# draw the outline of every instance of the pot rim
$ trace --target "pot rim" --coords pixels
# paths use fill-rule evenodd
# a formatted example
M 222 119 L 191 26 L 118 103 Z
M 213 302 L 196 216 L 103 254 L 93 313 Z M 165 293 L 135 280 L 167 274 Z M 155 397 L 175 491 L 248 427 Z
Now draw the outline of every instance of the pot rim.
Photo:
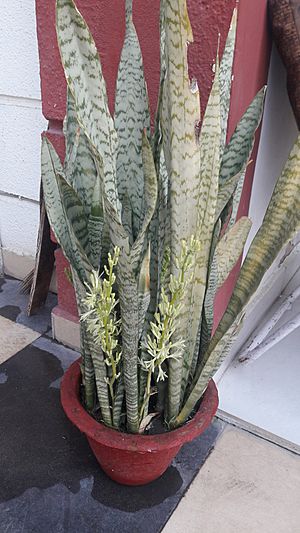
M 81 404 L 79 396 L 81 372 L 80 365 L 81 357 L 68 368 L 62 379 L 61 386 L 61 402 L 66 415 L 69 419 L 81 432 L 85 433 L 87 437 L 99 442 L 103 445 L 112 448 L 130 451 L 138 450 L 140 452 L 147 452 L 182 446 L 185 442 L 189 442 L 206 430 L 215 414 L 218 407 L 218 392 L 214 381 L 210 380 L 198 410 L 192 419 L 180 427 L 165 433 L 150 435 L 144 435 L 124 433 L 98 422 L 90 416 Z

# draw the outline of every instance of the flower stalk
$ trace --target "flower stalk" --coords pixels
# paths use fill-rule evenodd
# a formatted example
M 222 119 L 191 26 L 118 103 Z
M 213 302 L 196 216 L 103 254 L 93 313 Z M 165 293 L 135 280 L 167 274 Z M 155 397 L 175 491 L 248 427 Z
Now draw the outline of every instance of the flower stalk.
M 199 241 L 193 235 L 188 242 L 183 240 L 181 244 L 181 250 L 180 257 L 176 258 L 177 276 L 171 274 L 169 283 L 166 292 L 165 288 L 161 288 L 161 300 L 158 306 L 158 309 L 154 315 L 154 320 L 150 324 L 150 331 L 147 335 L 142 347 L 150 358 L 141 361 L 141 366 L 143 371 L 147 372 L 147 380 L 143 403 L 140 412 L 140 420 L 147 416 L 151 391 L 151 384 L 152 377 L 153 375 L 157 383 L 164 381 L 169 377 L 166 370 L 168 359 L 181 359 L 185 346 L 184 340 L 180 338 L 174 341 L 173 336 L 177 328 L 187 287 L 192 281 L 192 276 L 188 275 L 194 264 L 200 245 Z
M 115 247 L 113 255 L 108 254 L 108 266 L 104 265 L 104 279 L 102 279 L 98 272 L 93 271 L 90 280 L 90 284 L 86 284 L 87 288 L 87 292 L 84 301 L 84 306 L 87 310 L 81 315 L 81 320 L 86 322 L 88 332 L 91 333 L 96 345 L 102 350 L 107 370 L 107 375 L 105 381 L 109 388 L 112 406 L 113 410 L 115 395 L 115 384 L 120 376 L 119 366 L 121 361 L 122 353 L 119 343 L 120 327 L 120 321 L 117 317 L 116 308 L 118 304 L 115 293 L 113 289 L 116 281 L 114 270 L 117 265 L 120 251 L 119 248 Z

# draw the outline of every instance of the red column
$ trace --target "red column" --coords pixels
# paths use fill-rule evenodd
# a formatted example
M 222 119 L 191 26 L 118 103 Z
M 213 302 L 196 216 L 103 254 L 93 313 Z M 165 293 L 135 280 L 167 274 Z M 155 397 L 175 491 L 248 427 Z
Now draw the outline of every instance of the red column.
M 267 36 L 266 9 L 267 0 L 241 0 L 239 6 L 237 48 L 234 66 L 233 95 L 233 104 L 230 113 L 229 130 L 231 134 L 239 119 L 258 90 L 266 81 L 269 49 Z M 48 135 L 62 158 L 64 151 L 64 145 L 62 133 L 62 123 L 65 112 L 65 104 L 66 88 L 56 41 L 55 26 L 55 0 L 36 0 L 37 23 L 40 61 L 43 113 L 49 122 Z M 194 33 L 194 42 L 189 48 L 189 60 L 190 76 L 198 79 L 201 95 L 201 108 L 205 108 L 213 77 L 212 68 L 215 59 L 219 32 L 221 36 L 221 54 L 223 49 L 230 22 L 232 11 L 236 4 L 236 0 L 188 0 L 188 6 Z M 115 81 L 124 35 L 124 0 L 77 0 L 77 4 L 90 26 L 100 54 L 108 92 L 110 109 L 113 110 Z M 156 109 L 159 80 L 159 0 L 134 0 L 134 20 L 140 40 L 144 60 L 145 74 L 148 86 L 152 120 Z M 58 292 L 59 308 L 55 312 L 76 322 L 74 293 L 64 271 L 66 265 L 60 251 L 56 257 L 58 280 Z M 220 316 L 231 292 L 236 273 L 233 273 L 221 293 L 217 301 L 216 316 Z M 249 203 L 254 167 L 254 163 L 248 173 L 239 215 L 247 212 Z
M 270 56 L 271 44 L 270 34 L 268 30 L 268 23 L 267 0 L 240 0 L 239 4 L 236 48 L 233 69 L 233 77 L 228 133 L 228 139 L 232 135 L 237 123 L 259 90 L 267 83 L 267 79 Z M 215 306 L 215 325 L 217 325 L 225 310 L 236 282 L 240 266 L 240 261 L 233 270 L 217 295 Z M 256 135 L 256 142 L 251 157 L 252 163 L 248 168 L 238 213 L 238 218 L 248 214 L 253 179 L 260 135 L 260 128 Z

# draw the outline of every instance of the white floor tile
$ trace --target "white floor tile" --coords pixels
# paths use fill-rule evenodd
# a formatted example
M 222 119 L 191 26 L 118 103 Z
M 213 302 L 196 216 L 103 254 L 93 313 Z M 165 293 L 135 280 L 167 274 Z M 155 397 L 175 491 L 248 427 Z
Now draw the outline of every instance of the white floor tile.
M 40 337 L 40 333 L 34 331 L 22 325 L 14 323 L 13 321 L 7 319 L 0 316 L 0 364 L 4 362 L 11 357 L 38 338 Z
M 275 533 L 295 533 L 299 531 L 300 517 L 299 497 L 300 491 L 300 457 L 274 445 L 239 430 L 230 428 L 220 437 L 215 449 L 209 457 L 185 496 L 164 528 L 163 533 Z

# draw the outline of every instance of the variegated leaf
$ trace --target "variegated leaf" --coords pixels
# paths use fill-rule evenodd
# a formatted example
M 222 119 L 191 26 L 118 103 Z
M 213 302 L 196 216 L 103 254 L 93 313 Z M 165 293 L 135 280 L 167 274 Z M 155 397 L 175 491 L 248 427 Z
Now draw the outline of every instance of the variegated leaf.
M 266 89 L 264 86 L 255 97 L 238 124 L 228 144 L 225 148 L 221 163 L 220 178 L 220 188 L 225 181 L 229 180 L 243 171 L 249 159 L 253 146 L 255 133 L 260 123 L 262 115 Z
M 59 158 L 50 142 L 44 137 L 42 143 L 42 151 L 41 155 L 42 165 L 42 181 L 46 207 L 49 221 L 58 242 L 62 248 L 65 256 L 76 271 L 82 282 L 86 282 L 91 271 L 91 266 L 85 253 L 79 242 L 76 238 L 68 222 L 62 201 L 57 179 L 56 169 L 60 166 Z
M 85 405 L 88 411 L 92 411 L 94 409 L 96 393 L 95 380 L 95 373 L 86 330 L 86 324 L 80 321 L 80 348 L 82 359 L 81 366 L 81 370 L 84 387 L 84 391 Z M 75 270 L 71 265 L 71 274 L 74 286 L 78 310 L 80 316 L 84 311 L 82 303 L 86 295 L 86 291 L 85 287 L 81 282 Z
M 246 174 L 246 170 L 248 169 L 245 169 L 240 176 L 235 190 L 233 195 L 232 202 L 232 208 L 230 217 L 228 225 L 228 230 L 232 227 L 236 220 L 237 219 L 238 211 L 240 203 L 244 185 Z
M 129 197 L 127 193 L 125 193 L 122 200 L 122 224 L 128 235 L 130 244 L 131 245 L 133 244 L 133 240 L 132 219 L 132 210 L 130 201 Z
M 88 222 L 88 235 L 90 247 L 90 260 L 92 265 L 95 270 L 98 270 L 101 256 L 102 249 L 104 244 L 102 239 L 103 235 L 104 219 L 103 200 L 101 190 L 101 182 L 100 177 L 97 176 L 94 188 L 92 200 L 91 211 Z
M 210 340 L 213 327 L 214 313 L 214 302 L 217 289 L 218 271 L 218 267 L 216 253 L 216 249 L 219 238 L 220 238 L 221 224 L 219 219 L 215 226 L 211 246 L 209 266 L 208 279 L 204 303 L 203 318 L 201 330 L 201 337 L 200 354 L 202 355 L 206 350 Z M 199 343 L 196 347 L 194 356 L 198 357 Z M 193 365 L 191 371 L 191 377 L 194 377 L 195 365 Z
M 122 345 L 124 376 L 125 393 L 127 413 L 128 428 L 130 432 L 137 432 L 139 423 L 138 400 L 138 359 L 139 337 L 139 324 L 138 285 L 136 279 L 136 269 L 140 262 L 147 230 L 155 209 L 157 197 L 157 177 L 150 144 L 144 132 L 143 137 L 143 166 L 145 175 L 144 208 L 145 216 L 138 236 L 132 247 L 130 247 L 129 238 L 118 217 L 117 213 L 110 202 L 105 197 L 105 210 L 110 226 L 112 244 L 120 248 L 120 255 L 117 270 L 117 275 L 122 322 Z
M 124 391 L 125 393 L 124 384 L 124 380 L 122 372 L 117 382 L 114 402 L 113 409 L 113 426 L 116 428 L 120 429 L 120 421 L 122 413 L 122 409 L 124 400 Z
M 166 37 L 165 24 L 165 8 L 163 0 L 160 4 L 160 83 L 158 99 L 155 121 L 154 133 L 151 140 L 152 142 L 152 147 L 155 163 L 156 163 L 157 173 L 159 172 L 160 160 L 160 156 L 162 152 L 162 142 L 161 119 L 162 103 L 164 84 L 166 76 L 166 67 L 165 44 Z
M 234 318 L 246 303 L 257 288 L 263 275 L 271 265 L 277 254 L 294 230 L 300 219 L 300 136 L 299 136 L 291 152 L 288 160 L 282 173 L 277 182 L 269 205 L 261 227 L 252 242 L 240 272 L 239 278 L 227 310 L 218 328 L 216 335 L 220 335 L 227 325 L 233 322 Z
M 265 87 L 258 93 L 248 108 L 238 124 L 228 144 L 225 148 L 221 164 L 219 183 L 218 201 L 216 211 L 216 221 L 226 206 L 233 194 L 237 186 L 245 174 L 246 167 L 253 148 L 255 137 L 255 133 L 261 121 L 265 96 Z
M 78 195 L 84 207 L 87 216 L 90 216 L 93 193 L 97 178 L 97 172 L 89 142 L 78 123 L 76 112 L 74 98 L 68 88 L 67 107 L 67 113 L 65 121 L 66 154 L 64 167 L 65 177 L 68 182 L 74 189 Z
M 218 59 L 217 57 L 215 77 L 211 92 L 204 117 L 200 138 L 201 162 L 200 179 L 200 187 L 201 195 L 199 199 L 199 204 L 197 208 L 197 227 L 196 236 L 200 242 L 200 250 L 197 257 L 192 287 L 191 306 L 189 316 L 189 337 L 186 352 L 182 380 L 184 384 L 186 383 L 190 372 L 193 359 L 196 354 L 197 344 L 197 340 L 199 337 L 199 322 L 201 325 L 202 319 L 201 314 L 205 296 L 209 261 L 212 240 L 215 224 L 215 213 L 217 201 L 220 160 L 220 137 L 221 133 L 220 118 L 220 101 L 219 68 Z
M 233 268 L 241 255 L 252 224 L 251 220 L 247 217 L 242 217 L 229 231 L 225 233 L 217 245 L 215 255 L 216 255 L 217 273 L 217 289 L 222 285 L 227 278 Z
M 224 209 L 227 215 L 226 219 L 228 216 L 227 210 L 229 206 L 231 201 L 233 200 L 233 196 L 237 187 L 237 185 L 241 179 L 241 177 L 245 175 L 245 171 L 236 175 L 235 175 L 222 183 L 219 187 L 217 204 L 215 218 L 216 222 L 222 215 L 223 218 Z
M 234 9 L 230 26 L 220 66 L 220 92 L 221 124 L 221 131 L 220 154 L 222 156 L 226 142 L 229 112 L 230 106 L 230 99 L 232 80 L 232 69 L 234 56 L 236 36 L 237 18 L 237 9 Z
M 192 234 L 196 233 L 197 208 L 200 191 L 200 151 L 196 140 L 194 127 L 200 116 L 200 106 L 199 95 L 196 91 L 192 91 L 188 73 L 187 50 L 187 42 L 192 42 L 193 37 L 185 0 L 164 0 L 163 5 L 164 10 L 163 15 L 165 34 L 165 53 L 166 75 L 163 85 L 161 119 L 164 152 L 169 181 L 168 204 L 170 231 L 170 246 L 172 274 L 176 275 L 176 269 L 175 258 L 179 257 L 182 239 L 188 240 Z M 180 400 L 181 378 L 181 368 L 182 362 L 171 359 L 169 371 L 169 413 L 172 418 L 177 411 Z M 187 300 L 183 309 L 183 317 L 177 332 L 178 337 L 185 337 L 187 333 L 187 325 L 189 316 L 189 305 Z
M 117 185 L 120 200 L 122 204 L 125 197 L 132 211 L 132 221 L 133 241 L 137 238 L 143 219 L 143 206 L 144 180 L 142 158 L 142 136 L 144 128 L 150 133 L 150 117 L 147 91 L 144 77 L 142 55 L 138 38 L 132 19 L 132 0 L 126 0 L 126 33 L 119 66 L 116 90 L 115 115 L 115 126 L 119 140 L 117 158 Z M 124 221 L 124 214 L 121 219 Z
M 151 243 L 150 276 L 150 302 L 147 315 L 147 321 L 148 327 L 152 320 L 157 307 L 160 293 L 160 277 L 162 260 L 164 251 L 166 244 L 167 226 L 169 221 L 167 203 L 168 205 L 168 172 L 166 166 L 163 148 L 161 117 L 164 85 L 166 74 L 165 47 L 165 41 L 166 37 L 165 30 L 165 11 L 164 2 L 160 2 L 160 84 L 154 131 L 151 141 L 153 154 L 158 180 L 158 197 L 156 209 L 149 226 L 149 235 Z M 141 371 L 141 380 L 146 383 L 146 374 Z M 140 386 L 140 391 L 144 391 L 144 386 Z M 147 355 L 142 350 L 142 357 Z
M 146 132 L 143 132 L 142 149 L 142 155 L 144 175 L 144 197 L 143 201 L 144 205 L 143 212 L 144 210 L 144 217 L 138 236 L 131 249 L 130 257 L 134 268 L 136 268 L 140 260 L 144 245 L 146 233 L 155 211 L 157 199 L 158 188 L 156 171 L 154 161 L 150 144 L 147 138 Z
M 122 351 L 123 357 L 124 379 L 128 432 L 138 433 L 139 422 L 138 401 L 138 349 L 139 343 L 138 326 L 139 322 L 138 299 L 138 290 L 137 283 L 130 253 L 129 237 L 119 219 L 118 214 L 105 196 L 105 211 L 110 227 L 110 232 L 113 246 L 117 246 L 121 249 L 117 269 L 117 280 L 118 286 L 122 325 Z
M 145 321 L 146 314 L 149 306 L 150 300 L 150 244 L 149 244 L 141 265 L 140 270 L 138 286 L 139 310 L 139 340 L 141 337 L 144 329 Z
M 181 240 L 184 238 L 188 239 L 195 231 L 196 224 L 195 215 L 199 193 L 199 180 L 200 158 L 199 148 L 196 141 L 194 127 L 195 122 L 199 120 L 200 112 L 199 95 L 191 90 L 188 74 L 187 51 L 187 43 L 193 40 L 192 33 L 185 0 L 164 0 L 165 32 L 166 36 L 165 45 L 166 76 L 164 83 L 162 98 L 161 123 L 163 138 L 163 145 L 167 170 L 169 177 L 169 191 L 171 234 L 171 255 L 172 259 L 179 256 L 181 248 Z
M 232 341 L 242 320 L 245 307 L 259 286 L 265 273 L 271 265 L 284 244 L 294 233 L 300 222 L 300 135 L 291 151 L 288 161 L 276 185 L 261 227 L 252 242 L 240 272 L 238 280 L 226 311 L 214 335 L 196 375 L 188 398 L 176 422 L 180 424 L 185 420 L 203 393 L 209 380 L 214 374 L 226 356 L 228 344 Z
M 138 358 L 139 336 L 139 317 L 138 290 L 135 275 L 129 258 L 123 250 L 119 258 L 117 273 L 122 324 L 122 345 L 125 392 L 127 416 L 127 423 L 128 431 L 134 433 L 138 432 L 139 421 L 138 400 Z
M 90 246 L 88 233 L 87 220 L 82 203 L 74 190 L 61 175 L 57 174 L 56 178 L 61 196 L 63 207 L 66 214 L 67 221 L 88 258 L 90 253 Z
M 220 366 L 227 356 L 233 343 L 241 329 L 243 317 L 242 313 L 240 313 L 225 335 L 221 338 L 216 349 L 216 351 L 211 354 L 211 358 L 203 368 L 200 376 L 197 381 L 195 377 L 192 385 L 192 389 L 173 426 L 174 427 L 180 426 L 187 420 L 196 404 L 204 393 L 211 378 Z
M 66 149 L 65 154 L 64 171 L 66 175 L 72 174 L 72 168 L 76 160 L 76 159 L 80 129 L 76 115 L 75 104 L 74 99 L 71 92 L 69 88 L 67 88 L 67 98 L 66 113 L 63 124 L 63 133 L 64 133 Z
M 117 136 L 108 107 L 105 82 L 103 78 L 100 60 L 94 40 L 85 21 L 72 0 L 57 0 L 57 36 L 63 65 L 68 86 L 74 98 L 77 118 L 80 126 L 89 140 L 98 158 L 102 160 L 104 175 L 104 185 L 106 196 L 120 215 L 120 207 L 116 185 L 116 162 Z

